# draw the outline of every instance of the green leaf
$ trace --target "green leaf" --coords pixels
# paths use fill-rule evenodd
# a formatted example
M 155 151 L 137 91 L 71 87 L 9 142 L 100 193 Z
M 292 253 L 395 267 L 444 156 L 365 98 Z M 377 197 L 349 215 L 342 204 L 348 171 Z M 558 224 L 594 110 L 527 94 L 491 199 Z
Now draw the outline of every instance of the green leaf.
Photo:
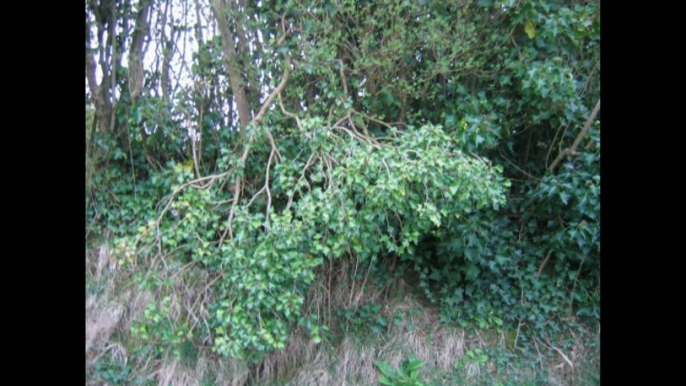
M 338 9 L 336 5 L 332 2 L 325 6 L 326 10 L 330 17 L 332 17 L 336 14 Z
M 375 364 L 383 374 L 390 377 L 391 376 L 395 373 L 395 370 L 387 363 L 383 361 L 376 361 Z
M 411 372 L 416 370 L 420 368 L 425 365 L 425 362 L 421 360 L 415 359 L 410 361 L 406 368 L 406 370 Z
M 457 120 L 456 116 L 453 114 L 447 114 L 445 118 L 445 122 L 446 128 L 450 128 L 455 127 Z
M 391 386 L 395 385 L 394 384 L 389 378 L 383 376 L 379 378 L 379 382 L 384 385 Z
M 536 29 L 534 25 L 531 21 L 527 21 L 525 24 L 525 31 L 529 38 L 532 39 L 536 36 Z
M 312 20 L 308 19 L 306 19 L 304 23 L 304 27 L 303 29 L 305 33 L 309 33 L 312 28 L 314 24 Z
M 466 270 L 466 278 L 469 280 L 475 280 L 478 276 L 480 272 L 479 268 L 474 264 L 469 264 Z
M 570 195 L 568 193 L 562 192 L 560 193 L 560 197 L 562 201 L 565 205 L 567 204 L 570 197 Z

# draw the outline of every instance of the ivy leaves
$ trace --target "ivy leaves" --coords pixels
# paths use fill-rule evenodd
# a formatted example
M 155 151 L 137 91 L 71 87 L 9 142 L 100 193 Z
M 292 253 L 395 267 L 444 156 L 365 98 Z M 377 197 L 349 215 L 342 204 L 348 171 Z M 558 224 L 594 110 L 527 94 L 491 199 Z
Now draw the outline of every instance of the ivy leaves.
M 266 352 L 283 347 L 290 334 L 288 326 L 295 324 L 307 326 L 314 336 L 318 336 L 318 327 L 310 322 L 301 310 L 306 291 L 314 279 L 314 268 L 329 259 L 355 256 L 362 261 L 392 252 L 407 256 L 411 255 L 421 236 L 455 221 L 468 212 L 485 207 L 497 208 L 505 203 L 504 189 L 509 184 L 501 175 L 501 169 L 492 167 L 484 160 L 465 155 L 459 149 L 457 143 L 438 126 L 427 126 L 402 132 L 395 131 L 393 140 L 374 146 L 370 142 L 358 140 L 343 142 L 318 119 L 310 120 L 314 141 L 310 143 L 310 154 L 302 154 L 302 160 L 278 166 L 275 170 L 273 191 L 281 193 L 281 199 L 294 199 L 293 207 L 272 213 L 270 228 L 265 232 L 265 218 L 262 212 L 244 205 L 239 206 L 234 226 L 235 238 L 227 241 L 213 259 L 219 259 L 223 277 L 218 283 L 222 297 L 214 306 L 215 350 L 225 355 L 257 359 Z M 472 267 L 466 274 L 477 275 L 476 267 Z M 299 170 L 292 165 L 306 165 Z

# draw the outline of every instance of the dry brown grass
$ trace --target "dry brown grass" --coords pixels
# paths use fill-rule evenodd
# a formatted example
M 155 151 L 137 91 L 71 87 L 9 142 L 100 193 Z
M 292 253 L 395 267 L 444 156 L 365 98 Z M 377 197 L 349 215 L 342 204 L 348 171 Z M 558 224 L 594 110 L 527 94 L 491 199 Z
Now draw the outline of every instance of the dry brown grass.
M 329 320 L 328 309 L 353 308 L 368 302 L 386 303 L 384 313 L 391 317 L 399 314 L 404 316 L 402 323 L 397 325 L 390 323 L 385 337 L 378 337 L 370 340 L 363 336 L 346 335 L 342 341 L 333 347 L 330 343 L 314 344 L 303 330 L 299 330 L 293 333 L 284 350 L 271 353 L 261 362 L 260 372 L 250 378 L 258 384 L 268 384 L 277 380 L 287 380 L 287 385 L 366 385 L 377 384 L 378 372 L 374 363 L 380 360 L 397 367 L 410 353 L 427 362 L 435 370 L 450 371 L 455 360 L 464 354 L 464 330 L 438 326 L 438 310 L 425 307 L 410 294 L 409 288 L 401 279 L 388 288 L 377 288 L 370 279 L 353 282 L 348 278 L 355 271 L 354 264 L 338 264 L 326 268 L 311 287 L 307 297 L 306 308 L 308 312 L 326 316 L 322 319 Z M 368 269 L 366 265 L 359 264 L 357 273 L 366 276 L 362 269 Z M 411 316 L 408 311 L 417 307 L 424 311 Z M 336 278 L 329 283 L 329 274 Z M 408 329 L 410 323 L 417 328 Z
M 153 379 L 157 385 L 164 386 L 201 386 L 203 379 L 212 379 L 212 384 L 226 386 L 245 386 L 248 378 L 248 366 L 244 362 L 237 360 L 222 358 L 218 358 L 212 355 L 203 355 L 195 362 L 194 366 L 184 365 L 179 359 L 170 359 L 165 362 L 160 362 L 155 365 L 141 369 L 147 372 L 145 378 Z
M 125 311 L 124 304 L 113 299 L 114 287 L 114 281 L 104 277 L 116 274 L 110 261 L 107 246 L 100 247 L 97 252 L 87 255 L 87 274 L 90 274 L 90 278 L 102 288 L 102 292 L 98 294 L 88 294 L 86 298 L 86 332 L 85 347 L 87 355 L 87 369 L 98 358 L 113 349 L 119 357 L 126 358 L 125 350 L 119 346 L 110 342 L 110 337 L 119 326 Z
M 305 309 L 307 313 L 320 315 L 320 325 L 328 324 L 341 341 L 316 344 L 309 338 L 309 333 L 302 328 L 294 330 L 284 350 L 269 353 L 256 367 L 243 361 L 219 357 L 204 346 L 197 351 L 197 361 L 185 363 L 175 359 L 151 360 L 133 365 L 133 373 L 161 385 L 200 386 L 205 379 L 213 384 L 234 386 L 261 385 L 377 385 L 379 374 L 374 362 L 383 360 L 396 369 L 411 354 L 427 363 L 421 370 L 424 375 L 454 372 L 454 363 L 470 349 L 504 343 L 504 339 L 486 338 L 480 333 L 468 335 L 463 329 L 439 325 L 439 311 L 416 298 L 411 289 L 402 279 L 385 288 L 376 287 L 370 278 L 364 282 L 368 265 L 358 264 L 356 273 L 363 278 L 353 283 L 349 278 L 355 271 L 355 265 L 340 262 L 322 268 L 306 297 Z M 169 271 L 158 270 L 158 274 L 172 279 L 172 286 L 155 292 L 145 291 L 132 284 L 132 272 L 124 272 L 109 257 L 106 246 L 87 256 L 87 276 L 99 289 L 87 295 L 86 340 L 87 368 L 106 355 L 122 363 L 130 362 L 131 358 L 125 347 L 135 346 L 129 331 L 133 321 L 140 320 L 146 305 L 165 296 L 172 297 L 170 319 L 176 323 L 189 322 L 196 330 L 206 326 L 207 312 L 203 305 L 211 301 L 208 285 L 212 278 L 200 269 L 190 266 L 169 266 Z M 579 376 L 579 364 L 587 363 L 593 352 L 584 343 L 597 338 L 588 332 L 574 337 L 574 345 L 566 350 L 543 341 L 538 344 L 542 359 L 539 371 L 546 371 L 546 382 L 556 385 L 568 385 Z M 390 323 L 384 336 L 356 332 L 347 332 L 335 323 L 337 310 L 357 307 L 368 302 L 385 304 L 383 312 L 391 321 L 395 315 L 403 315 L 399 324 Z M 467 364 L 465 370 L 468 384 L 478 384 L 481 376 L 494 370 L 475 364 Z M 508 380 L 530 381 L 532 374 L 509 368 Z M 591 363 L 592 368 L 600 367 L 598 363 Z M 89 384 L 99 384 L 90 379 Z M 422 310 L 414 314 L 410 310 Z
M 152 301 L 158 301 L 167 296 L 171 298 L 169 319 L 174 323 L 187 322 L 197 330 L 206 325 L 207 311 L 203 306 L 209 299 L 207 285 L 210 279 L 204 271 L 188 266 L 167 265 L 168 270 L 160 265 L 155 269 L 149 268 L 144 272 L 141 267 L 133 268 L 122 268 L 110 257 L 108 245 L 104 245 L 86 255 L 86 275 L 93 289 L 87 293 L 86 304 L 86 338 L 87 374 L 92 372 L 94 363 L 106 356 L 117 362 L 128 363 L 130 354 L 125 347 L 137 345 L 130 333 L 133 321 L 141 321 L 145 308 Z M 148 360 L 144 363 L 136 363 L 131 372 L 147 379 L 153 379 L 160 385 L 199 385 L 201 380 L 209 375 L 217 384 L 234 386 L 245 385 L 248 373 L 248 366 L 243 362 L 224 358 L 220 360 L 205 349 L 191 368 L 174 359 L 165 361 Z M 152 292 L 133 284 L 133 276 L 147 274 L 156 274 L 161 278 L 171 278 L 171 287 L 163 286 Z M 89 379 L 89 384 L 99 384 L 96 379 Z
M 278 379 L 288 379 L 287 385 L 369 385 L 376 384 L 378 380 L 378 372 L 374 362 L 382 360 L 397 368 L 410 353 L 427 362 L 431 370 L 451 371 L 455 360 L 464 354 L 464 334 L 462 330 L 441 328 L 429 333 L 421 329 L 410 331 L 392 332 L 388 340 L 379 339 L 376 343 L 364 342 L 354 336 L 347 337 L 335 347 L 323 344 L 315 345 L 301 333 L 293 336 L 284 350 L 270 354 L 262 362 L 262 370 L 256 384 L 268 384 Z
M 131 321 L 139 317 L 150 298 L 150 294 L 136 289 L 123 289 L 129 286 L 122 286 L 123 274 L 114 260 L 110 258 L 108 245 L 103 245 L 95 251 L 86 255 L 86 276 L 96 289 L 86 294 L 86 337 L 85 341 L 87 374 L 91 372 L 95 363 L 106 355 L 115 361 L 127 364 L 130 359 L 124 343 L 131 327 Z M 93 383 L 91 379 L 89 384 Z

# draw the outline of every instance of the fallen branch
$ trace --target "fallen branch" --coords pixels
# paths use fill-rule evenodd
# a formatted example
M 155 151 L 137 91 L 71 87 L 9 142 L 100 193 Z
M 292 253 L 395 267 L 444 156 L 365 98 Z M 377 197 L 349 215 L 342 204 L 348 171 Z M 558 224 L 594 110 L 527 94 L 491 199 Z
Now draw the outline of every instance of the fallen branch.
M 254 131 L 263 118 L 274 97 L 280 94 L 285 87 L 290 74 L 290 60 L 287 59 L 287 66 L 284 72 L 283 78 L 279 84 L 268 97 L 266 101 L 262 105 L 258 113 L 247 126 L 248 127 L 252 125 L 253 129 L 248 139 L 248 143 L 245 148 L 241 157 L 241 162 L 244 165 L 248 157 L 252 143 L 254 142 Z M 220 239 L 219 246 L 220 248 L 227 235 L 233 239 L 232 223 L 235 213 L 235 209 L 241 196 L 242 177 L 238 176 L 236 179 L 233 202 L 230 211 L 227 222 L 227 228 Z

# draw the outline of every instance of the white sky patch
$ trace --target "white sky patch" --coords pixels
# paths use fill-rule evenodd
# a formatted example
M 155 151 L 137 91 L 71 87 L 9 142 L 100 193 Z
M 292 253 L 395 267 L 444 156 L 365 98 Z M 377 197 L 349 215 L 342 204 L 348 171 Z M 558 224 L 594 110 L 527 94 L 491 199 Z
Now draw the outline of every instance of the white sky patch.
M 175 89 L 194 84 L 190 70 L 192 63 L 193 54 L 198 52 L 199 47 L 194 35 L 194 28 L 196 24 L 196 16 L 194 10 L 190 8 L 193 2 L 182 0 L 171 0 L 170 8 L 171 12 L 167 16 L 167 21 L 163 31 L 168 39 L 174 38 L 176 46 L 173 51 L 170 63 L 170 81 Z M 163 60 L 164 42 L 160 33 L 163 10 L 150 9 L 150 30 L 143 44 L 143 68 L 147 73 L 157 70 Z M 99 86 L 102 82 L 103 74 L 100 64 L 101 54 L 97 39 L 97 27 L 93 24 L 91 28 L 91 34 L 93 38 L 90 43 L 90 48 L 94 50 L 94 59 L 96 63 L 96 79 Z M 128 52 L 130 48 L 132 38 L 129 34 L 126 44 L 126 48 L 121 58 L 121 65 L 128 68 Z M 212 39 L 213 35 L 205 23 L 201 23 L 205 39 Z M 182 26 L 188 26 L 187 30 L 172 36 L 173 25 Z M 103 46 L 109 38 L 109 34 L 107 30 L 103 34 Z M 118 99 L 120 95 L 120 88 L 114 88 L 114 95 Z M 121 36 L 123 30 L 117 25 L 117 36 Z M 200 13 L 202 18 L 205 14 L 201 8 Z M 137 1 L 131 5 L 135 8 Z M 94 21 L 88 13 L 90 21 Z
M 184 0 L 170 0 L 166 23 L 162 26 L 164 9 L 155 9 L 159 7 L 166 7 L 165 3 L 154 3 L 150 11 L 149 33 L 143 44 L 143 68 L 147 77 L 153 72 L 159 72 L 160 77 L 164 58 L 165 42 L 162 37 L 162 31 L 167 39 L 173 40 L 172 54 L 169 65 L 170 98 L 176 99 L 178 92 L 194 86 L 196 76 L 192 73 L 193 57 L 200 51 L 195 29 L 197 24 L 195 2 Z M 204 42 L 212 41 L 219 33 L 213 26 L 214 21 L 206 3 L 201 0 L 198 12 L 200 16 L 200 25 Z M 276 85 L 274 74 L 269 71 L 260 70 L 256 78 L 259 83 L 260 101 L 264 103 Z M 92 22 L 90 48 L 94 50 L 94 59 L 96 63 L 96 80 L 101 86 L 103 74 L 100 64 L 100 52 L 97 39 L 97 27 Z M 256 35 L 261 46 L 265 48 L 265 39 L 260 28 L 252 36 L 247 30 L 248 50 L 251 57 L 256 54 L 257 48 L 251 37 Z M 235 99 L 231 94 L 230 105 L 223 104 L 221 113 L 226 117 L 231 113 L 230 122 L 238 122 Z M 128 67 L 128 53 L 131 43 L 131 36 L 129 35 L 126 44 L 126 48 L 121 60 L 121 66 Z M 146 90 L 157 96 L 162 96 L 161 82 L 157 82 L 157 90 Z M 219 76 L 220 90 L 224 90 L 229 81 L 223 76 Z M 118 100 L 122 91 L 116 86 L 113 91 L 114 97 Z M 264 59 L 260 57 L 254 60 L 258 69 L 262 66 Z M 109 37 L 106 30 L 103 34 L 103 46 Z M 172 115 L 184 122 L 182 115 L 172 112 Z M 238 45 L 238 37 L 234 35 L 234 44 Z M 259 0 L 256 5 L 259 9 L 263 4 Z M 92 15 L 87 13 L 90 21 L 94 22 Z M 123 31 L 118 25 L 118 37 Z M 139 2 L 133 1 L 134 8 Z M 86 92 L 90 91 L 86 82 Z M 130 19 L 130 23 L 134 23 L 134 19 Z M 129 26 L 133 30 L 133 24 Z

